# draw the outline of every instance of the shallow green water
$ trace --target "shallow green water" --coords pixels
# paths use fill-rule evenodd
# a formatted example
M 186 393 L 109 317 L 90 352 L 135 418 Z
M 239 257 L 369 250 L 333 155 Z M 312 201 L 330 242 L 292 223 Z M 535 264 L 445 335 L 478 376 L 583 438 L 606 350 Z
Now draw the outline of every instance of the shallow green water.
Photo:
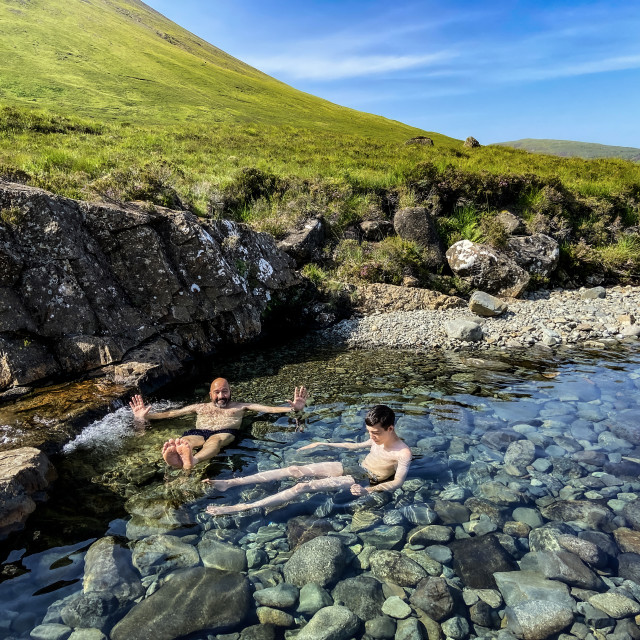
M 397 351 L 346 351 L 309 347 L 301 342 L 293 347 L 262 350 L 217 362 L 208 371 L 151 399 L 158 408 L 205 400 L 210 379 L 221 375 L 229 379 L 234 399 L 280 406 L 293 396 L 294 386 L 303 384 L 311 390 L 306 415 L 298 421 L 289 416 L 254 416 L 244 422 L 243 436 L 210 464 L 199 467 L 190 475 L 167 469 L 159 454 L 163 441 L 193 427 L 192 417 L 154 423 L 148 430 L 135 432 L 128 408 L 119 410 L 85 430 L 55 463 L 60 475 L 48 503 L 39 507 L 24 531 L 5 542 L 0 597 L 11 613 L 8 619 L 13 637 L 21 637 L 41 621 L 49 604 L 79 589 L 83 570 L 83 554 L 94 539 L 110 534 L 136 539 L 161 531 L 199 530 L 217 527 L 252 531 L 269 522 L 283 522 L 300 513 L 336 513 L 341 517 L 350 517 L 349 499 L 322 495 L 263 514 L 249 513 L 237 518 L 210 518 L 202 513 L 210 499 L 221 504 L 260 497 L 275 489 L 271 486 L 233 490 L 225 494 L 207 491 L 200 481 L 203 477 L 228 477 L 300 461 L 294 449 L 315 439 L 352 440 L 364 435 L 363 418 L 371 404 L 389 404 L 397 413 L 397 431 L 414 450 L 415 458 L 409 478 L 421 478 L 434 493 L 456 483 L 471 486 L 469 463 L 491 463 L 499 458 L 481 439 L 486 432 L 524 424 L 552 437 L 560 437 L 579 421 L 583 430 L 601 434 L 603 422 L 622 410 L 637 409 L 640 383 L 640 349 L 631 346 L 605 352 L 577 351 L 551 356 L 547 352 L 507 353 L 482 359 L 458 354 L 420 353 Z M 434 450 L 426 439 L 436 433 L 447 442 Z M 307 459 L 333 459 L 331 449 Z M 638 456 L 633 448 L 622 453 Z

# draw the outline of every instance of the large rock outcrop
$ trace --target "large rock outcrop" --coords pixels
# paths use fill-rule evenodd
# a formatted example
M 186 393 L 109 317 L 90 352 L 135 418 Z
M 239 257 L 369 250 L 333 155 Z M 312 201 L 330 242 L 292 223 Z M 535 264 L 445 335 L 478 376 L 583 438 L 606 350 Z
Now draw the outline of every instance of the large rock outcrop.
M 117 379 L 137 382 L 147 389 L 161 384 L 179 372 L 186 359 L 215 351 L 219 345 L 243 343 L 262 333 L 264 312 L 284 302 L 300 281 L 289 258 L 277 249 L 271 237 L 230 221 L 202 221 L 189 212 L 133 205 L 122 207 L 101 203 L 89 203 L 56 196 L 38 189 L 0 181 L 0 390 L 13 385 L 28 384 L 56 374 L 75 375 L 111 364 Z
M 0 452 L 0 539 L 4 538 L 9 533 L 22 527 L 27 518 L 36 508 L 35 500 L 46 498 L 44 491 L 55 478 L 57 474 L 46 455 L 35 448 L 25 447 L 8 451 Z

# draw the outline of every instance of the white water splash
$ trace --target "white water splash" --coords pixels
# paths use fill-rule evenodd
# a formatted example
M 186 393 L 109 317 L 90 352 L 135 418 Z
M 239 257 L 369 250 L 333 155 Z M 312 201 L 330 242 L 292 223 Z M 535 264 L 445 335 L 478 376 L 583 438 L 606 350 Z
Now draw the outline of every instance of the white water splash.
M 113 450 L 121 447 L 124 440 L 140 433 L 134 422 L 132 412 L 129 407 L 122 407 L 87 426 L 78 436 L 63 447 L 63 452 L 68 455 L 79 449 L 104 450 Z M 179 406 L 174 403 L 164 402 L 153 405 L 153 411 L 162 411 Z

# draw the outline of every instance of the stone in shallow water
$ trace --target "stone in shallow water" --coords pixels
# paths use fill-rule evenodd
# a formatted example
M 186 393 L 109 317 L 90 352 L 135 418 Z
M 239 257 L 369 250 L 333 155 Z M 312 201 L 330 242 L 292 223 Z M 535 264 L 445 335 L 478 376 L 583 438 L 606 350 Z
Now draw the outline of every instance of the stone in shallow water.
M 283 570 L 286 581 L 300 587 L 311 582 L 324 586 L 337 581 L 347 565 L 348 550 L 336 537 L 319 536 L 299 546 L 284 566 Z
M 465 586 L 480 589 L 495 588 L 496 584 L 493 575 L 496 571 L 512 571 L 518 568 L 514 560 L 505 550 L 494 535 L 490 534 L 485 536 L 454 541 L 450 546 L 454 556 L 453 565 L 456 572 L 461 578 Z
M 407 534 L 407 544 L 414 544 L 445 543 L 452 539 L 453 533 L 451 528 L 440 525 L 426 525 L 414 528 Z
M 527 554 L 519 563 L 522 570 L 536 571 L 548 578 L 558 580 L 572 586 L 588 589 L 599 590 L 604 586 L 602 580 L 583 563 L 578 556 L 567 551 L 540 551 Z
M 619 528 L 613 532 L 615 540 L 622 553 L 629 553 L 640 554 L 640 533 L 627 528 Z
M 296 637 L 296 640 L 347 640 L 353 636 L 361 624 L 359 618 L 346 607 L 338 605 L 333 605 L 322 609 L 318 611 Z
M 379 549 L 392 549 L 399 545 L 404 538 L 405 532 L 404 528 L 400 525 L 391 526 L 385 525 L 379 525 L 374 529 L 360 532 L 359 536 L 364 543 L 375 547 Z
M 250 604 L 249 582 L 242 574 L 230 573 L 203 567 L 202 566 L 175 572 L 170 580 L 160 587 L 154 594 L 138 603 L 111 631 L 111 640 L 173 640 L 184 635 L 206 629 L 211 632 L 236 626 L 242 622 L 248 613 Z
M 529 640 L 543 640 L 558 632 L 572 624 L 574 620 L 573 609 L 567 608 L 560 603 L 543 601 L 530 601 L 506 609 L 507 628 L 521 638 Z
M 338 583 L 332 591 L 332 595 L 334 602 L 342 604 L 364 621 L 380 616 L 382 612 L 382 606 L 385 600 L 380 582 L 374 578 L 366 576 L 358 576 L 353 578 L 349 578 Z
M 200 557 L 197 550 L 190 544 L 185 543 L 175 536 L 165 535 L 152 535 L 136 543 L 132 556 L 133 565 L 137 568 L 142 576 L 155 575 L 161 575 L 174 570 L 192 567 L 200 563 Z
M 312 583 L 308 583 L 301 588 L 299 596 L 299 604 L 296 610 L 300 613 L 313 615 L 322 608 L 334 605 L 333 600 L 328 592 L 317 584 Z
M 512 516 L 515 521 L 526 524 L 533 529 L 540 527 L 544 524 L 544 521 L 537 510 L 535 509 L 524 507 L 519 507 L 513 510 Z
M 256 602 L 262 606 L 284 609 L 291 607 L 297 602 L 299 594 L 299 589 L 294 585 L 283 583 L 274 587 L 264 589 L 254 592 L 253 597 Z
M 376 640 L 391 640 L 395 637 L 396 629 L 396 621 L 392 618 L 388 616 L 381 616 L 365 622 L 365 631 L 368 636 Z
M 589 603 L 595 607 L 603 611 L 608 615 L 614 618 L 618 619 L 637 615 L 640 611 L 640 604 L 634 600 L 617 593 L 611 592 L 606 593 L 599 593 L 589 598 Z
M 463 505 L 457 502 L 441 499 L 437 499 L 434 504 L 434 509 L 443 524 L 460 524 L 469 520 L 470 516 L 470 511 Z M 464 496 L 464 489 L 460 487 L 461 491 L 461 500 Z
M 558 543 L 565 549 L 575 554 L 583 561 L 597 568 L 604 569 L 608 563 L 608 559 L 607 554 L 602 551 L 597 545 L 585 539 L 580 538 L 576 536 L 566 535 L 562 535 L 557 538 Z
M 494 575 L 497 586 L 504 600 L 505 604 L 512 607 L 524 602 L 542 600 L 562 603 L 564 607 L 575 608 L 575 602 L 571 596 L 567 585 L 558 581 L 546 579 L 536 572 L 526 571 L 510 571 L 508 572 L 496 572 Z
M 266 625 L 272 625 L 278 627 L 290 627 L 294 625 L 294 619 L 292 615 L 281 610 L 265 606 L 261 606 L 256 609 L 257 617 L 261 624 Z
M 197 547 L 203 563 L 205 567 L 237 572 L 247 571 L 247 558 L 245 550 L 235 545 L 227 544 L 211 538 L 205 534 Z
M 401 586 L 412 587 L 418 584 L 418 582 L 427 576 L 425 569 L 417 563 L 398 551 L 391 551 L 383 550 L 374 552 L 371 556 L 371 573 L 379 580 L 385 582 L 390 582 Z
M 30 638 L 33 640 L 67 640 L 73 629 L 65 625 L 57 624 L 41 624 L 30 631 Z
M 563 522 L 563 523 L 576 521 L 583 529 L 593 529 L 600 530 L 608 526 L 614 516 L 610 510 L 600 505 L 587 501 L 577 501 L 559 501 L 541 509 L 542 516 L 549 520 Z
M 418 620 L 412 617 L 398 621 L 396 634 L 395 636 L 395 640 L 422 640 L 424 636 L 421 626 Z M 437 628 L 440 628 L 436 625 Z
M 419 564 L 420 566 L 424 568 L 427 573 L 432 576 L 439 576 L 442 571 L 442 567 L 441 563 L 435 560 L 424 550 L 413 550 L 405 549 L 402 553 Z
M 447 583 L 444 578 L 434 577 L 429 577 L 421 581 L 417 586 L 410 598 L 411 604 L 425 612 L 428 616 L 437 621 L 443 620 L 449 617 L 453 610 L 454 606 L 454 601 Z
M 466 619 L 460 616 L 454 616 L 442 623 L 442 629 L 448 638 L 452 638 L 454 640 L 463 640 L 469 636 L 469 625 Z
M 392 596 L 383 602 L 382 609 L 383 613 L 395 619 L 405 619 L 410 615 L 412 611 L 411 607 L 398 596 Z

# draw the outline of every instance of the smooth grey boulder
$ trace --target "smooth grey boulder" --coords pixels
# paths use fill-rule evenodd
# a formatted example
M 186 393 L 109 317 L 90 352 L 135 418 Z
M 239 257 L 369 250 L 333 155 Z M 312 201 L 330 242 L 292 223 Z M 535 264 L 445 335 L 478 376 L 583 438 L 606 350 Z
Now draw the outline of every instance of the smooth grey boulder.
M 126 616 L 115 625 L 110 634 L 111 640 L 172 640 L 205 629 L 212 633 L 232 629 L 241 623 L 249 612 L 250 600 L 249 584 L 247 578 L 240 574 L 200 567 L 175 572 L 169 581 L 162 585 L 156 592 L 133 607 Z
M 469 342 L 477 342 L 483 339 L 483 333 L 482 326 L 474 321 L 460 318 L 445 322 L 444 328 L 448 338 Z
M 507 607 L 506 612 L 507 626 L 508 630 L 512 631 L 516 636 L 525 640 L 543 640 L 561 631 L 574 622 L 574 612 L 560 603 L 536 600 L 522 603 L 514 607 Z
M 612 618 L 618 619 L 635 616 L 640 612 L 640 604 L 635 600 L 629 597 L 626 597 L 621 594 L 613 592 L 600 593 L 590 597 L 588 603 L 604 612 Z
M 135 599 L 144 593 L 144 588 L 141 583 L 139 575 L 133 568 L 130 550 L 120 545 L 112 536 L 99 539 L 91 545 L 85 557 L 85 565 L 83 583 L 83 593 L 101 593 L 115 596 L 121 604 Z
M 300 545 L 285 564 L 283 570 L 286 581 L 295 585 L 300 588 L 309 583 L 314 583 L 323 587 L 334 583 L 339 579 L 347 564 L 348 550 L 337 537 L 319 536 L 301 545 Z
M 602 299 L 606 297 L 606 290 L 603 286 L 599 286 L 588 289 L 581 292 L 581 298 L 585 300 L 598 299 Z
M 501 315 L 508 310 L 508 305 L 500 299 L 485 292 L 479 291 L 475 291 L 471 296 L 469 302 L 469 310 L 480 316 L 487 317 L 493 317 Z
M 322 609 L 318 611 L 296 637 L 297 640 L 347 640 L 352 637 L 361 626 L 360 619 L 346 607 L 338 605 L 333 605 Z

